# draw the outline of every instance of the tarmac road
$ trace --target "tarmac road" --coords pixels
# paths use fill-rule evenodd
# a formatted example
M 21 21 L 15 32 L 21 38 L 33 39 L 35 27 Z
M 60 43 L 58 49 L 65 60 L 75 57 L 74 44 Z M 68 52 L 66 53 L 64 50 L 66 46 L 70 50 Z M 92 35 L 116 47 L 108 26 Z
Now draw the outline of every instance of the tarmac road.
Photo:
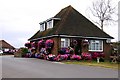
M 2 57 L 0 55 L 0 79 L 2 79 Z
M 99 67 L 86 66 L 80 65 L 67 64 L 63 64 L 58 62 L 54 62 L 48 61 L 32 58 L 15 58 L 12 56 L 3 56 L 2 59 L 2 78 L 118 78 L 118 72 L 117 70 L 105 68 Z M 0 59 L 1 61 L 1 56 Z

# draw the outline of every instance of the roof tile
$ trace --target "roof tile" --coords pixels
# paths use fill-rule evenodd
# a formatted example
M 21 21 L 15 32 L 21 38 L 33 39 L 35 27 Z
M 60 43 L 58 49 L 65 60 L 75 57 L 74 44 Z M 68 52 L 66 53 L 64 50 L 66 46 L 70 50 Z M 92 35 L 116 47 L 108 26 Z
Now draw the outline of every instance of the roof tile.
M 59 18 L 61 19 L 57 24 L 56 23 L 52 29 L 41 32 L 39 31 L 28 40 L 31 40 L 37 38 L 44 37 L 52 35 L 65 35 L 76 36 L 91 37 L 96 37 L 105 38 L 109 38 L 113 39 L 114 38 L 110 36 L 99 28 L 89 20 L 76 10 L 71 6 L 71 5 L 61 10 L 59 13 L 54 16 L 54 18 Z

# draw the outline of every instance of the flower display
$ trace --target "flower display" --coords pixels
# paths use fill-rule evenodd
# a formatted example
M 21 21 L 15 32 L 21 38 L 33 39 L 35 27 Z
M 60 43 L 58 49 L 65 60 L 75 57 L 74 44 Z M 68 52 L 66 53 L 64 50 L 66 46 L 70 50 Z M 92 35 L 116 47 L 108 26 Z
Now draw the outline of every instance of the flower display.
M 61 54 L 69 54 L 69 52 L 68 48 L 61 48 L 59 52 Z
M 34 42 L 32 42 L 31 45 L 32 48 L 36 48 L 36 43 Z
M 83 46 L 85 46 L 89 45 L 89 43 L 87 39 L 86 39 L 81 42 L 83 42 Z
M 92 60 L 92 57 L 90 53 L 85 52 L 83 53 L 82 54 L 82 58 L 86 60 Z
M 81 60 L 82 59 L 81 56 L 73 54 L 74 55 L 71 55 L 70 59 L 73 60 Z
M 25 47 L 31 48 L 31 44 L 32 43 L 29 42 L 25 43 Z
M 41 47 L 45 47 L 45 41 L 44 40 L 40 40 L 39 42 L 38 40 L 38 46 Z
M 53 40 L 49 39 L 47 41 L 46 39 L 45 46 L 47 48 L 52 48 L 53 46 L 53 42 L 54 44 Z
M 73 44 L 75 47 L 78 43 L 77 40 L 73 40 Z
M 50 54 L 47 56 L 47 60 L 51 61 L 55 61 L 56 59 L 55 60 L 56 56 L 52 54 Z
M 41 40 L 37 42 L 37 44 L 36 46 L 36 42 L 31 42 L 25 43 L 25 46 L 28 47 L 29 51 L 29 53 L 27 53 L 25 57 L 33 57 L 41 59 L 43 59 L 51 61 L 56 61 L 71 60 L 82 60 L 80 59 L 88 60 L 97 59 L 98 57 L 101 58 L 105 57 L 104 53 L 98 52 L 91 53 L 85 52 L 84 52 L 80 55 L 76 55 L 75 51 L 76 47 L 73 48 L 69 46 L 70 47 L 64 48 L 62 48 L 59 50 L 57 55 L 53 55 L 52 53 L 52 49 L 54 44 L 54 41 L 52 39 L 48 39 L 45 41 L 46 40 Z M 89 44 L 88 40 L 84 40 L 82 41 L 83 45 L 84 46 Z M 77 40 L 74 40 L 73 43 L 74 46 L 78 45 L 78 44 Z M 37 50 L 36 47 L 37 45 L 39 51 L 38 52 L 36 51 L 33 52 L 32 50 L 35 49 L 33 50 Z
M 93 54 L 92 52 L 92 57 L 93 59 L 97 59 L 97 57 L 101 57 L 99 58 L 103 57 L 104 59 L 105 55 L 106 54 L 99 52 L 94 52 Z
M 63 55 L 59 54 L 58 54 L 55 59 L 56 61 L 60 61 L 67 60 L 69 56 L 68 54 L 61 54 Z

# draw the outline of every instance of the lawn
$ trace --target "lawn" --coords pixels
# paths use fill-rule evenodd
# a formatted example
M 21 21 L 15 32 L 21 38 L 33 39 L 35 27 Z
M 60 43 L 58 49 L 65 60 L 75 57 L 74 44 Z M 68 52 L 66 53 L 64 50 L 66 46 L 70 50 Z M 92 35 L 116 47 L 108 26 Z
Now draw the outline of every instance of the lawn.
M 83 60 L 79 61 L 63 61 L 63 63 L 68 64 L 72 64 L 85 65 L 92 66 L 103 67 L 107 68 L 118 69 L 118 64 L 120 67 L 120 62 L 119 64 L 117 63 L 112 63 L 108 61 L 97 63 L 96 61 L 92 61 Z

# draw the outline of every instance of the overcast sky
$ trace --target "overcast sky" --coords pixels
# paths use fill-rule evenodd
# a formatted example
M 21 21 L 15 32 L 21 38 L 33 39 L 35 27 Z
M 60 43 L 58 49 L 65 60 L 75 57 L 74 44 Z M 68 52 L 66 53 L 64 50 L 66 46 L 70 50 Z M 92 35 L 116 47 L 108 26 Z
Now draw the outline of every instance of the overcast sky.
M 0 0 L 0 39 L 4 39 L 5 40 L 12 45 L 17 48 L 22 47 L 23 47 L 25 42 L 39 30 L 39 22 L 41 22 L 52 17 L 58 13 L 61 9 L 68 6 L 69 5 L 73 6 L 74 8 L 89 19 L 89 16 L 88 18 L 90 12 L 88 12 L 88 8 L 91 6 L 92 2 L 97 0 Z M 117 41 L 118 39 L 118 28 L 117 24 L 115 24 L 110 26 L 109 26 L 104 29 L 106 33 L 107 33 L 114 37 L 115 39 L 111 41 Z M 113 5 L 117 5 L 119 0 L 113 0 Z

